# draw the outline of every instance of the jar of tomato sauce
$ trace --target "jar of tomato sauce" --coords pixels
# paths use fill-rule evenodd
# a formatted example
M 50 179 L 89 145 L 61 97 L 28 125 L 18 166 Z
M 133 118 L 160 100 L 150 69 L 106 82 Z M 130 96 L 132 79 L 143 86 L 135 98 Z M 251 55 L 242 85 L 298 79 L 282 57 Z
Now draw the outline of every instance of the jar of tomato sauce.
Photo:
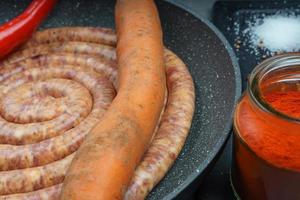
M 292 53 L 273 57 L 258 65 L 252 72 L 249 77 L 247 89 L 237 105 L 234 116 L 234 128 L 233 159 L 231 175 L 231 179 L 232 185 L 238 198 L 245 200 L 300 200 L 300 54 Z

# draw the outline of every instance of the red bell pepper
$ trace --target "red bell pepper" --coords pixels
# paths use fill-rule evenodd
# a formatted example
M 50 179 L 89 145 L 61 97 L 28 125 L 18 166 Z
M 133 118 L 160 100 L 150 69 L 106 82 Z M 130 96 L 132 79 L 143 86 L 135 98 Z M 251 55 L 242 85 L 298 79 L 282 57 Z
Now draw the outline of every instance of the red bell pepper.
M 54 6 L 57 0 L 33 0 L 29 6 L 27 7 L 25 11 L 18 16 L 12 20 L 0 26 L 0 59 L 7 55 L 30 38 L 33 33 L 38 27 L 40 24 L 47 16 Z

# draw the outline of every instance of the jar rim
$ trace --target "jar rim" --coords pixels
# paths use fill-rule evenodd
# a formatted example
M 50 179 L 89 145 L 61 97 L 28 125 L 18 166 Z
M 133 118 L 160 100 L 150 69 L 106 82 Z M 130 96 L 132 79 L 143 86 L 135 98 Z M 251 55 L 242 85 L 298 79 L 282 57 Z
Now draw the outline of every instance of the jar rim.
M 286 120 L 289 121 L 300 123 L 300 118 L 293 117 L 286 114 L 275 109 L 263 98 L 259 88 L 260 82 L 265 75 L 269 72 L 284 68 L 285 67 L 293 67 L 298 64 L 300 68 L 300 53 L 285 53 L 283 54 L 277 55 L 269 58 L 264 61 L 256 66 L 250 74 L 249 77 L 247 85 L 247 91 L 250 95 L 250 100 L 261 109 L 266 112 Z M 262 77 L 260 76 L 263 75 Z

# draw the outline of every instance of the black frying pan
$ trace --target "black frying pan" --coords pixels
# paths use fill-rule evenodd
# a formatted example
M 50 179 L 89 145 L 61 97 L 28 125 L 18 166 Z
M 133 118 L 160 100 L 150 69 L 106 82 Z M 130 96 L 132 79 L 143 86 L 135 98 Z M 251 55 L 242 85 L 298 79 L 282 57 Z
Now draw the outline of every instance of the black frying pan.
M 174 199 L 172 198 L 181 199 L 187 198 L 195 187 L 197 182 L 207 170 L 221 148 L 228 136 L 232 123 L 231 118 L 234 105 L 240 93 L 240 73 L 233 52 L 225 39 L 215 27 L 195 14 L 191 14 L 187 11 L 164 1 L 157 1 L 157 3 L 163 28 L 165 45 L 179 55 L 188 66 L 194 79 L 196 87 L 196 108 L 191 130 L 183 150 L 174 165 L 166 176 L 160 183 L 151 193 L 148 198 L 149 200 Z M 70 26 L 89 26 L 114 27 L 114 1 L 108 0 L 104 1 L 96 0 L 60 0 L 54 11 L 43 25 L 43 28 L 49 27 Z M 9 1 L 0 1 L 0 23 L 12 18 L 22 11 L 28 4 L 31 0 L 11 0 Z

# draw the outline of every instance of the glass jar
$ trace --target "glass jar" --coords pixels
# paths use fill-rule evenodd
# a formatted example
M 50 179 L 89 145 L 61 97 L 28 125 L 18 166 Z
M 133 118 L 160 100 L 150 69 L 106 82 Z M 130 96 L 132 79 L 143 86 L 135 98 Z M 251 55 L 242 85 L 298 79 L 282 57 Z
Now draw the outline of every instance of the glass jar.
M 290 53 L 273 57 L 258 65 L 252 72 L 249 77 L 247 89 L 237 105 L 234 116 L 233 162 L 231 172 L 231 181 L 237 197 L 246 200 L 281 200 L 289 199 L 293 200 L 300 199 L 300 118 L 282 111 L 276 108 L 269 102 L 264 99 L 265 95 L 276 92 L 296 92 L 298 95 L 300 91 L 300 53 Z M 297 99 L 296 104 L 300 106 L 300 99 Z

